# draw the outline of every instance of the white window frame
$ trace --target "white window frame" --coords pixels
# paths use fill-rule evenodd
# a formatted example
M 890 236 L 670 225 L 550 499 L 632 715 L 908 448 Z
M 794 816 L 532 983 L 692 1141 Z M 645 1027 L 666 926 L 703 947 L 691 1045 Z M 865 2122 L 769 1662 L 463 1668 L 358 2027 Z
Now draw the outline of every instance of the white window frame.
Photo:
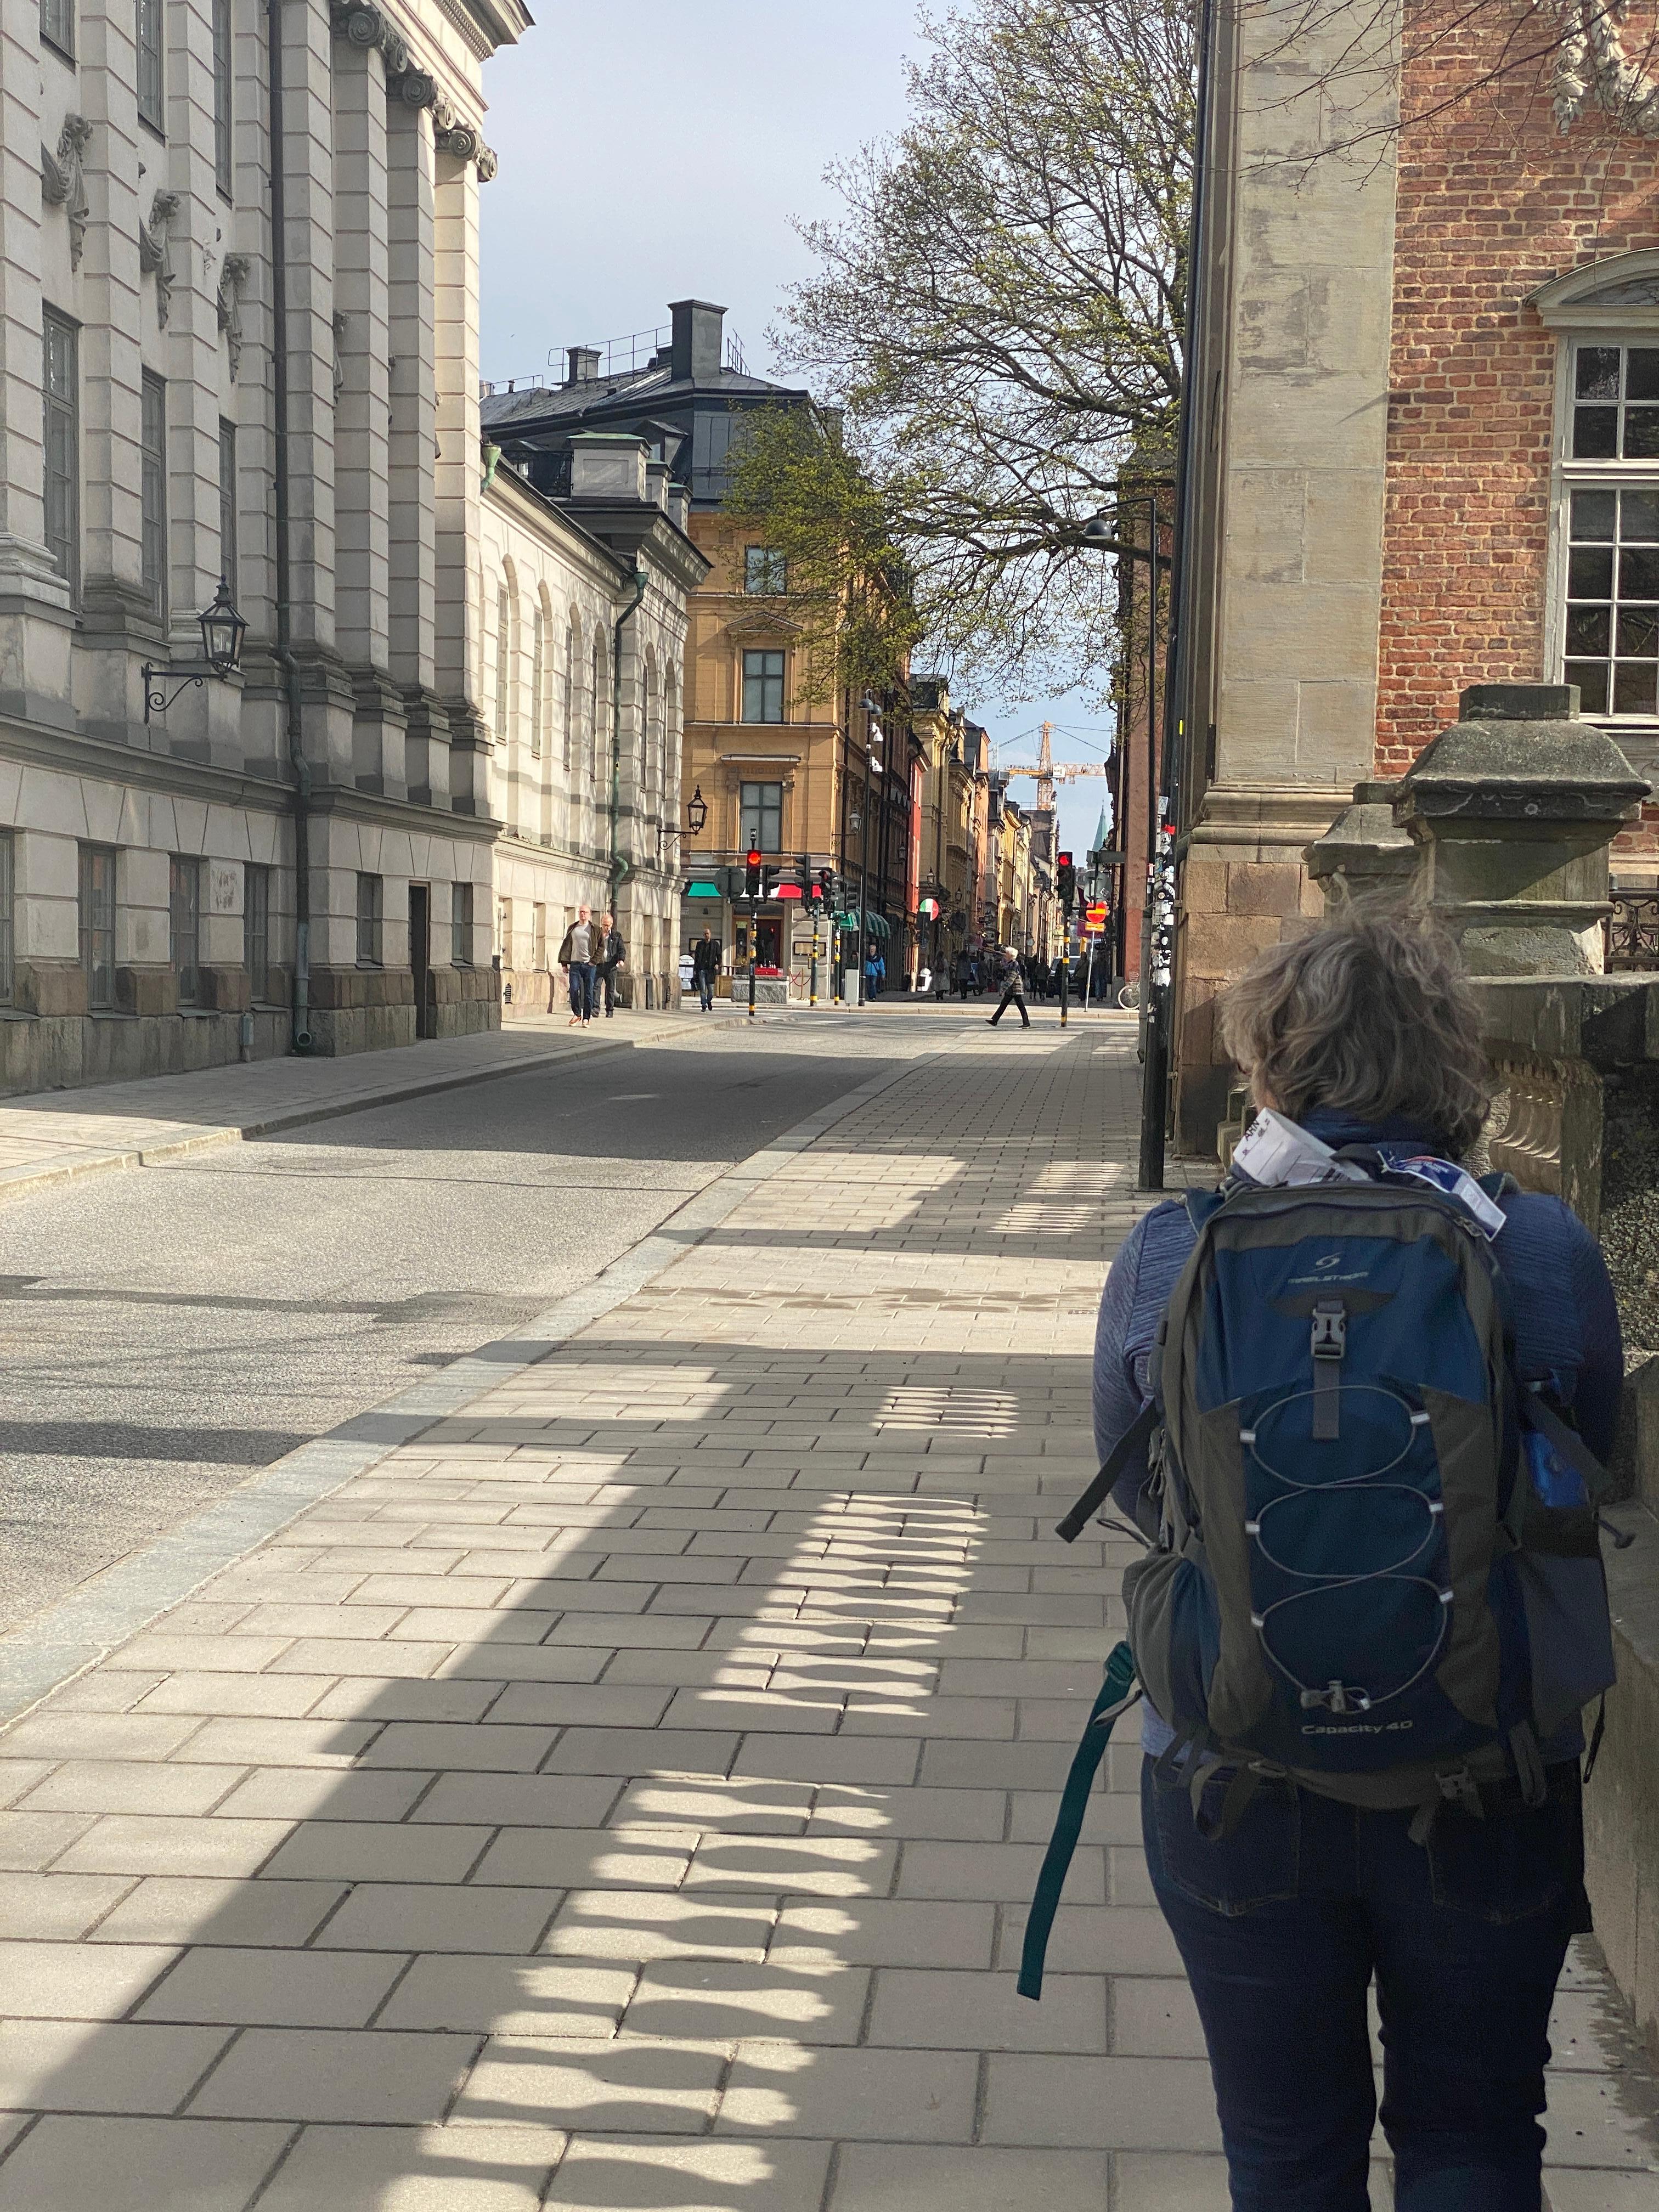
M 1659 249 L 1620 254 L 1551 280 L 1530 295 L 1529 303 L 1558 337 L 1550 497 L 1550 517 L 1544 633 L 1544 661 L 1547 681 L 1565 683 L 1570 514 L 1571 493 L 1586 489 L 1638 489 L 1659 492 L 1659 459 L 1576 460 L 1571 453 L 1577 349 L 1597 346 L 1659 348 Z M 1587 714 L 1584 718 L 1622 740 L 1644 738 L 1659 746 L 1659 715 L 1619 714 L 1610 711 Z

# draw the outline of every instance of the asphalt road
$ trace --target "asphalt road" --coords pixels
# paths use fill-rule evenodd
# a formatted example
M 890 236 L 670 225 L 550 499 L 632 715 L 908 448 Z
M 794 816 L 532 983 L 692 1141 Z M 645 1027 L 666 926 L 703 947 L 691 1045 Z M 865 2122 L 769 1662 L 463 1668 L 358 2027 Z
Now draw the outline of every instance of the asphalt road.
M 724 1032 L 493 1081 L 181 1162 L 36 1193 L 0 1210 L 0 1631 L 15 1626 L 88 1575 L 133 1551 L 304 1441 L 392 1396 L 424 1372 L 499 1336 L 597 1273 L 729 1166 L 926 1042 L 911 1024 L 854 1018 L 833 1028 Z

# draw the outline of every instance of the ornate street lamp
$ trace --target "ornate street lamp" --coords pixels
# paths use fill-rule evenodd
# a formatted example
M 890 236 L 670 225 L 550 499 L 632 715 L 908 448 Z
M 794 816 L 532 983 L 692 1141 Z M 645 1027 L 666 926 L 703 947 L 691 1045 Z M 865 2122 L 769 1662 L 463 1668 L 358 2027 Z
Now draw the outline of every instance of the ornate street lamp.
M 144 718 L 147 724 L 154 713 L 165 713 L 190 684 L 199 686 L 210 677 L 223 681 L 238 671 L 247 625 L 230 598 L 227 580 L 222 577 L 213 602 L 198 617 L 203 641 L 203 659 L 200 664 L 173 662 L 161 666 L 145 665 L 141 671 L 145 693 Z
M 693 836 L 700 836 L 706 823 L 708 813 L 708 807 L 698 785 L 687 805 L 687 821 L 690 830 Z

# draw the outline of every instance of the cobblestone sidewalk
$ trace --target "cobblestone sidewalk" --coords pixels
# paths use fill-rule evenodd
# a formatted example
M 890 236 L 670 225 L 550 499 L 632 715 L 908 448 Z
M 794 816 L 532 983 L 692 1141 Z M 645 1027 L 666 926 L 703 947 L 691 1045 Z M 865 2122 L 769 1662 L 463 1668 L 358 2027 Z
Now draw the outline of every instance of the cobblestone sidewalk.
M 1194 2019 L 1138 1852 L 1133 1751 L 1115 1752 L 1059 1917 L 1042 2007 L 1016 1998 L 1012 1966 L 1055 1792 L 1117 1618 L 1112 1546 L 1058 1547 L 1048 1528 L 1090 1474 L 1087 1355 L 1103 1265 L 1142 1204 L 1130 1190 L 1136 1075 L 1128 1039 L 975 1034 L 908 1073 L 750 1188 L 740 1210 L 613 1312 L 349 1483 L 0 1738 L 0 2212 L 1221 2212 L 1226 2196 Z M 1638 2083 L 1614 2070 L 1588 1964 L 1563 2000 L 1552 2125 L 1553 2212 L 1656 2212 L 1659 2185 Z

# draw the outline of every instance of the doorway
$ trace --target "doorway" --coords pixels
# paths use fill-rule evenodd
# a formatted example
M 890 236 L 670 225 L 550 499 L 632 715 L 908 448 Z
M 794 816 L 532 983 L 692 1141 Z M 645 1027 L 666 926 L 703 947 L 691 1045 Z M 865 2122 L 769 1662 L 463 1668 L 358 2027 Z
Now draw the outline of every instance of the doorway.
M 435 996 L 430 963 L 430 888 L 427 884 L 411 884 L 409 891 L 409 933 L 415 1009 L 415 1031 L 417 1041 L 434 1038 L 437 1034 Z
M 781 969 L 782 966 L 782 920 L 775 916 L 758 916 L 755 921 L 756 963 L 758 969 Z

